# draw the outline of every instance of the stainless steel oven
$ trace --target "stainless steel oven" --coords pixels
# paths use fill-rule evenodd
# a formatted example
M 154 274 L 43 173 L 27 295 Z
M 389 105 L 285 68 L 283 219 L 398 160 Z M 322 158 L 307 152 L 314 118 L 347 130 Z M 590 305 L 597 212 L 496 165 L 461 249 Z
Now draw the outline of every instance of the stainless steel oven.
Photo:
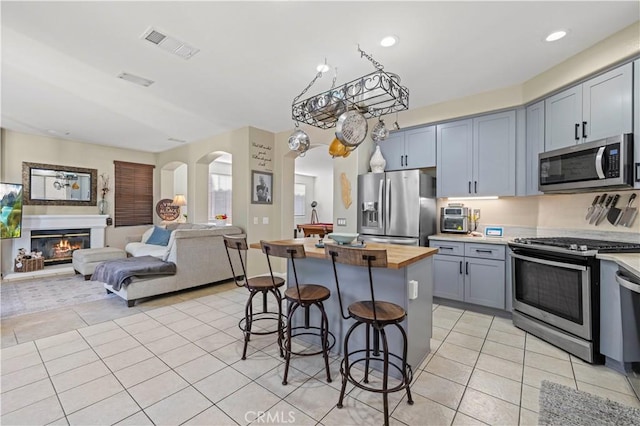
M 509 242 L 512 269 L 513 301 L 513 309 L 512 316 L 514 325 L 586 361 L 593 363 L 603 363 L 604 357 L 599 353 L 600 331 L 600 263 L 596 256 L 599 252 L 619 253 L 624 252 L 640 252 L 640 244 L 573 238 L 523 238 Z
M 598 283 L 593 283 L 591 278 L 592 266 L 587 262 L 573 262 L 569 260 L 553 260 L 543 257 L 513 253 L 511 256 L 514 287 L 513 309 L 584 339 L 591 340 L 593 336 L 592 323 L 592 286 Z

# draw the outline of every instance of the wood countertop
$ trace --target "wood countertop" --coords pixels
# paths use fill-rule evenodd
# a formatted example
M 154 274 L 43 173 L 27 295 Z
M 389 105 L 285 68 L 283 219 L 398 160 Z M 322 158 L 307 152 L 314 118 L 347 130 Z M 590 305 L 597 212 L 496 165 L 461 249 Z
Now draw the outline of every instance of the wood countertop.
M 365 248 L 374 249 L 382 249 L 387 251 L 387 268 L 392 269 L 401 269 L 421 260 L 437 253 L 438 249 L 429 247 L 411 246 L 367 242 Z M 324 248 L 318 248 L 314 245 L 318 242 L 318 238 L 299 238 L 285 240 L 267 241 L 274 244 L 303 244 L 305 249 L 306 255 L 311 258 L 322 259 L 326 259 Z M 250 247 L 256 249 L 261 249 L 260 242 L 256 243 L 251 243 Z M 333 242 L 325 241 L 325 245 L 336 244 Z

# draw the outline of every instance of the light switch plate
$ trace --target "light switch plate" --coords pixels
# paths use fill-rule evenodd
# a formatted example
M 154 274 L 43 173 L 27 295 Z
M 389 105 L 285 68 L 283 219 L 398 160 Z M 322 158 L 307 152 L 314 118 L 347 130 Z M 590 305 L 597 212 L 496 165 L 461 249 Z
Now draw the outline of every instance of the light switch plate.
M 337 218 L 337 226 L 346 226 L 347 224 L 346 218 Z
M 268 225 L 269 223 L 269 217 L 264 217 L 263 216 L 262 221 L 264 225 Z
M 258 217 L 254 217 L 253 220 L 253 224 L 256 225 L 259 223 L 259 219 Z

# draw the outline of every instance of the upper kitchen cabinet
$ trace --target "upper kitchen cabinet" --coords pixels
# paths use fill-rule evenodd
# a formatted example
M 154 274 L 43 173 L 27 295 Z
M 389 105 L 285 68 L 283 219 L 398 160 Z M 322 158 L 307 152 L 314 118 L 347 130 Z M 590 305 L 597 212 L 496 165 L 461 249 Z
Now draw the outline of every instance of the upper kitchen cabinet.
M 541 101 L 526 108 L 526 162 L 525 191 L 525 195 L 536 195 L 540 194 L 538 187 L 538 154 L 544 152 L 545 122 L 545 102 Z
M 580 85 L 572 87 L 545 100 L 545 152 L 573 145 L 577 143 L 589 142 L 618 134 L 633 132 L 632 95 L 633 66 L 629 63 L 591 79 Z
M 515 196 L 516 177 L 515 164 L 516 140 L 516 111 L 509 111 L 443 124 L 437 126 L 437 197 L 472 196 Z
M 426 168 L 436 166 L 436 126 L 427 126 L 418 128 L 395 132 L 390 135 L 386 140 L 379 143 L 382 154 L 386 161 L 385 171 Z

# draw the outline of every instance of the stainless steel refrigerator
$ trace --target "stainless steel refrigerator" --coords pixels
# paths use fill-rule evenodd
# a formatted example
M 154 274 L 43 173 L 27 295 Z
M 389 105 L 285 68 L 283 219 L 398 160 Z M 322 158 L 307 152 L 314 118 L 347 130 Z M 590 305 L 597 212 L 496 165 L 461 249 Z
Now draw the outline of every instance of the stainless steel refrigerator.
M 370 173 L 358 176 L 358 232 L 365 241 L 424 246 L 428 245 L 427 237 L 436 232 L 436 214 L 435 179 L 419 170 L 409 170 L 383 173 Z

